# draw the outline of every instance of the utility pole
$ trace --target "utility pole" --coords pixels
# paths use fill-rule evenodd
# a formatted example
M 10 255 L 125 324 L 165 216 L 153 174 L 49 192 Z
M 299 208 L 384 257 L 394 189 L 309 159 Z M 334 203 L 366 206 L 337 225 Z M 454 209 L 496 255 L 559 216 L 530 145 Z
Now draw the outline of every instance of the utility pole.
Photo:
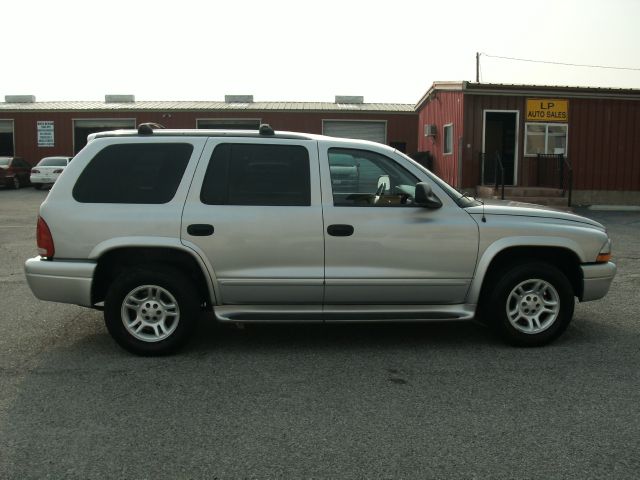
M 476 83 L 479 83 L 480 81 L 479 69 L 480 67 L 480 52 L 476 52 Z

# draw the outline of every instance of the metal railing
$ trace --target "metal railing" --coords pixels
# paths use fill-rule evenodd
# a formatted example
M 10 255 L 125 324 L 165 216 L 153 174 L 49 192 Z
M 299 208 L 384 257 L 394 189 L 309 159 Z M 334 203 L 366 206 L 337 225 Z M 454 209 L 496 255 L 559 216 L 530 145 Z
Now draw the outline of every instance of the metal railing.
M 571 206 L 573 183 L 573 170 L 571 162 L 562 154 L 537 154 L 537 182 L 538 186 L 546 186 L 556 188 L 562 190 L 562 197 L 567 196 L 568 202 L 568 206 Z
M 484 185 L 489 184 L 494 184 L 495 191 L 501 190 L 501 199 L 504 200 L 505 194 L 505 168 L 501 156 L 499 152 L 494 152 L 496 153 L 487 157 L 487 153 L 480 153 L 481 175 L 480 184 Z M 492 172 L 494 176 L 490 176 Z

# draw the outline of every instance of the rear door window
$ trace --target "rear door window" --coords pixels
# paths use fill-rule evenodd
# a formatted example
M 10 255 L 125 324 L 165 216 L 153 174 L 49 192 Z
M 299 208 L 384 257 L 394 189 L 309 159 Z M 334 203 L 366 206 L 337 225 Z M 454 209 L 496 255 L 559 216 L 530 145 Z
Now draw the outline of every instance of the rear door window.
M 206 204 L 224 205 L 310 206 L 310 161 L 307 149 L 299 145 L 232 144 L 227 143 L 218 145 L 213 152 L 205 176 L 201 192 L 201 201 Z
M 85 203 L 118 203 L 141 204 L 160 204 L 169 202 L 174 197 L 192 153 L 193 145 L 186 143 L 151 143 L 147 144 L 132 143 L 108 146 L 99 152 L 90 162 L 79 177 L 73 190 L 73 196 L 77 201 Z

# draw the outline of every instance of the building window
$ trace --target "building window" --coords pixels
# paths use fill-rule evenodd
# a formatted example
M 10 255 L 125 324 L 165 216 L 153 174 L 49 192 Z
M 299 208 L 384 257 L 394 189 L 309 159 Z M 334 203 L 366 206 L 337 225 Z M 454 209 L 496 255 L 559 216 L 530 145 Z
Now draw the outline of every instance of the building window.
M 448 124 L 443 126 L 443 154 L 453 154 L 453 124 Z
M 538 154 L 566 154 L 568 134 L 568 124 L 547 123 L 527 123 L 525 126 L 525 156 L 535 156 Z

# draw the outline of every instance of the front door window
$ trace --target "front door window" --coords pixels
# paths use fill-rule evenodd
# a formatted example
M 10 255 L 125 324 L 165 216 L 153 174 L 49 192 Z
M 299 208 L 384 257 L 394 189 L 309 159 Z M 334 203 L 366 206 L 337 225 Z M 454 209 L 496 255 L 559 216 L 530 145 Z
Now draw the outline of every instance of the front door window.
M 419 180 L 395 162 L 388 158 L 375 152 L 353 149 L 331 148 L 328 153 L 334 206 L 341 206 L 384 207 L 410 205 L 415 192 L 415 185 Z

